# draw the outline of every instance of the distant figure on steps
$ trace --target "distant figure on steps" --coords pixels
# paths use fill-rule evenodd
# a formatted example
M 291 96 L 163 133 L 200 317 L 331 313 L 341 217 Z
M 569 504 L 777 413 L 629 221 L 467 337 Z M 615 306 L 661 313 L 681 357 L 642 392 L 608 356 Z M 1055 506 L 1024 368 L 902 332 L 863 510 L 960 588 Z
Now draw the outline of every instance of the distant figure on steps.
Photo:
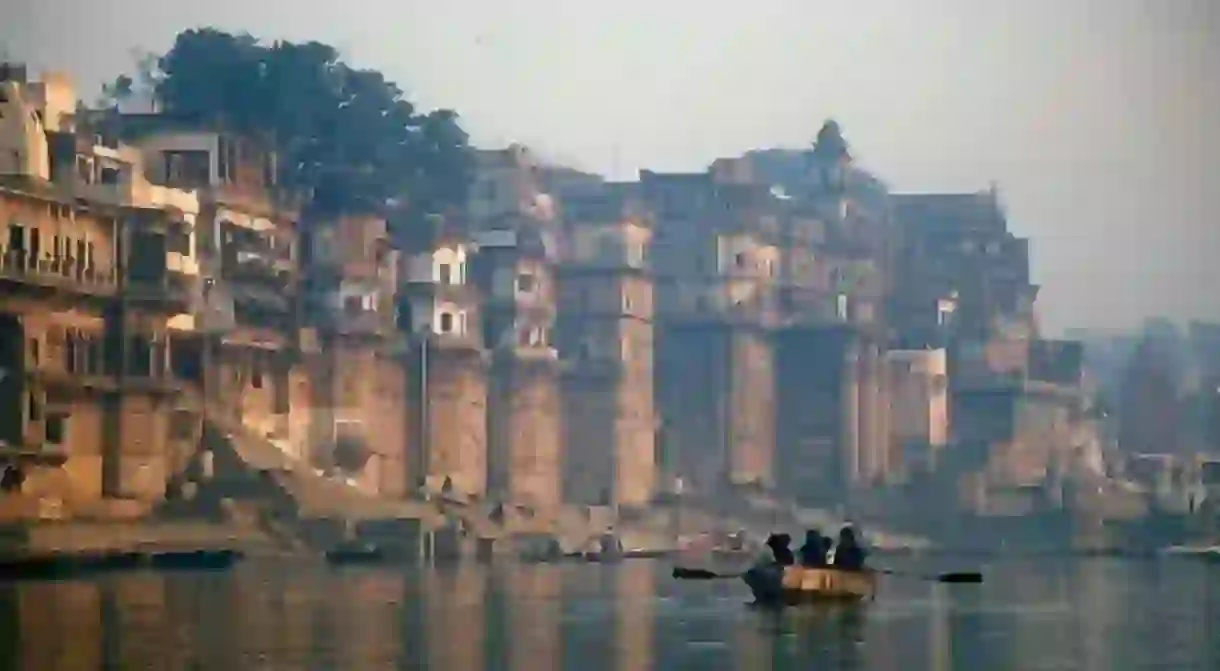
M 832 565 L 836 568 L 851 571 L 859 571 L 864 569 L 866 553 L 859 545 L 851 525 L 846 525 L 840 531 L 838 541 L 834 550 Z
M 827 566 L 827 556 L 830 546 L 830 540 L 822 535 L 817 529 L 806 530 L 805 540 L 799 551 L 800 562 L 802 566 L 812 568 L 819 568 Z

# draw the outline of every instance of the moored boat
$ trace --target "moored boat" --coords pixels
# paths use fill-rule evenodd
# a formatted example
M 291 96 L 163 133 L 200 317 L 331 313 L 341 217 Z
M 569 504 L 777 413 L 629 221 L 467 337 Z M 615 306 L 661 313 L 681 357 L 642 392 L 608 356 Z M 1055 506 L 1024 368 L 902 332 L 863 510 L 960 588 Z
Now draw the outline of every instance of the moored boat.
M 790 604 L 823 601 L 856 601 L 873 598 L 876 592 L 877 578 L 874 571 L 847 571 L 831 568 L 809 568 L 797 566 L 780 567 L 774 566 L 762 566 L 749 569 L 741 577 L 751 590 L 756 600 L 761 603 L 777 603 Z

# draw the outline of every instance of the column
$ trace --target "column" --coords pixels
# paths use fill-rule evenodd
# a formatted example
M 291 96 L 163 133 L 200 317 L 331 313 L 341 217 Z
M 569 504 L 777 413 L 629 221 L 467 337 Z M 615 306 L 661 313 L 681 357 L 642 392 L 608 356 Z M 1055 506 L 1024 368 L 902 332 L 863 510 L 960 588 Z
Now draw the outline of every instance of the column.
M 858 417 L 859 423 L 859 449 L 860 453 L 858 479 L 863 482 L 872 482 L 882 474 L 885 462 L 878 433 L 879 425 L 879 388 L 880 384 L 878 347 L 871 342 L 861 346 L 859 363 L 860 375 L 858 382 L 859 404 Z
M 860 357 L 858 344 L 853 335 L 846 346 L 842 365 L 840 402 L 841 412 L 839 439 L 839 456 L 842 467 L 841 474 L 841 484 L 845 487 L 855 484 L 859 480 L 861 466 L 860 459 L 860 437 L 859 432 L 860 424 L 859 361 Z

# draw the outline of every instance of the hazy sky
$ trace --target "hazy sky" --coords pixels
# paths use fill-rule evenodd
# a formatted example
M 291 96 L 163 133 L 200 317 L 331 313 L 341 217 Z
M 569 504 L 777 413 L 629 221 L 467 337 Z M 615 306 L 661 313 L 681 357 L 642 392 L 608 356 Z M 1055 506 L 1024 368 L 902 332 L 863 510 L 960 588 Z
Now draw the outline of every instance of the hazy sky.
M 839 120 L 859 159 L 899 191 L 976 190 L 998 181 L 1016 233 L 1033 237 L 1035 279 L 1044 285 L 1040 306 L 1046 326 L 1129 327 L 1148 315 L 1220 318 L 1220 4 L 1202 0 L 838 0 L 761 0 L 712 2 L 692 0 L 350 0 L 332 3 L 272 0 L 5 0 L 0 11 L 0 48 L 40 69 L 71 70 L 91 100 L 100 82 L 129 67 L 132 49 L 165 50 L 180 29 L 208 24 L 269 38 L 316 39 L 334 44 L 355 64 L 384 70 L 421 105 L 455 107 L 478 145 L 523 141 L 552 158 L 626 178 L 639 168 L 699 170 L 713 158 L 759 147 L 804 145 L 827 115 Z

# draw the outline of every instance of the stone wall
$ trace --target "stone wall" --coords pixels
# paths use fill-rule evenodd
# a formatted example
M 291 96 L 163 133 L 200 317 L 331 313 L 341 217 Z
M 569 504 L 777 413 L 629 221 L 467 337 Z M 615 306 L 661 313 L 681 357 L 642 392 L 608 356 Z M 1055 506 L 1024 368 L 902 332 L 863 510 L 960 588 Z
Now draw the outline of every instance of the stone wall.
M 732 335 L 730 361 L 732 368 L 729 385 L 726 390 L 730 397 L 731 418 L 729 448 L 729 481 L 739 484 L 756 482 L 765 485 L 773 484 L 773 459 L 775 444 L 775 383 L 773 350 L 767 335 L 761 332 L 743 332 Z
M 514 360 L 507 357 L 493 366 L 488 404 L 488 449 L 490 488 L 493 495 L 508 501 L 530 505 L 540 509 L 554 509 L 561 503 L 562 455 L 561 405 L 558 370 L 552 361 L 534 362 Z
M 120 401 L 120 441 L 118 471 L 118 489 L 116 493 L 121 497 L 151 500 L 160 498 L 164 495 L 167 478 L 168 413 L 165 405 L 156 399 L 145 396 L 127 396 Z
M 614 458 L 616 443 L 614 421 L 617 414 L 616 381 L 610 374 L 600 375 L 589 371 L 576 370 L 565 372 L 562 378 L 562 393 L 564 401 L 563 441 L 564 459 L 563 493 L 565 501 L 587 505 L 607 505 L 612 501 L 615 470 Z
M 476 354 L 471 352 L 450 352 L 436 347 L 429 357 L 427 381 L 427 399 L 428 415 L 426 445 L 427 477 L 440 480 L 449 477 L 458 492 L 482 496 L 486 494 L 487 458 L 486 411 L 488 386 L 486 366 Z

